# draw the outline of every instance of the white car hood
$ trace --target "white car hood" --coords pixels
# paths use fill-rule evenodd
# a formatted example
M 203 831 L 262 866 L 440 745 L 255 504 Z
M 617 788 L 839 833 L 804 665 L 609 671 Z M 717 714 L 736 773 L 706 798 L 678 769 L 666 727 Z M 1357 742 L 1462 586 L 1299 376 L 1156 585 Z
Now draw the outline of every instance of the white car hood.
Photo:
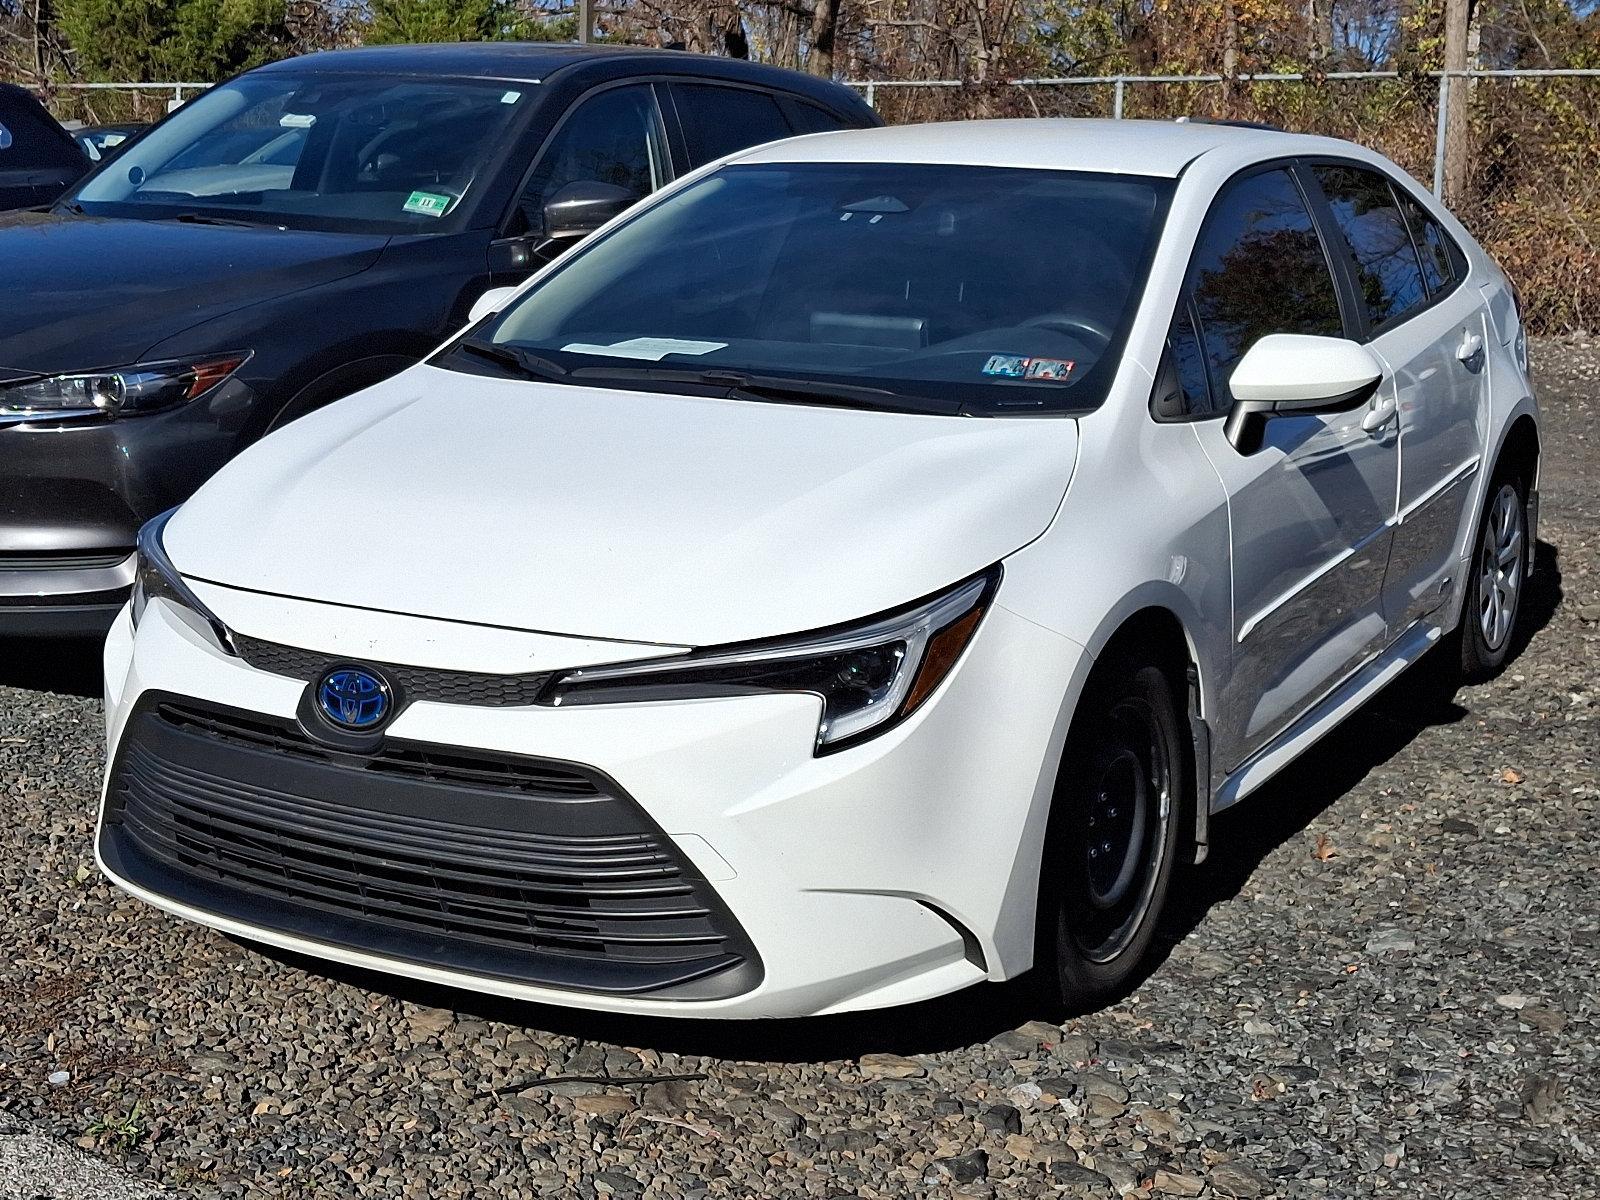
M 967 419 L 680 396 L 502 380 L 420 366 L 285 427 L 242 454 L 205 485 L 168 525 L 165 548 L 182 574 L 223 585 L 343 605 L 521 629 L 639 642 L 700 646 L 808 630 L 867 616 L 937 591 L 992 564 L 1043 533 L 1061 502 L 1076 457 L 1076 421 L 1063 418 Z

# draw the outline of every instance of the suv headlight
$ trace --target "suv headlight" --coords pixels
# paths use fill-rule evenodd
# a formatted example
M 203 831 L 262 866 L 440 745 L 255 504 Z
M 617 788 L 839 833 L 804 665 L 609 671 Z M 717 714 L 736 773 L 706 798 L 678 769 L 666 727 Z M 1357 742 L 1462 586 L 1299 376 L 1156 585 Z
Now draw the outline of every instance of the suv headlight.
M 559 675 L 547 687 L 539 703 L 562 706 L 736 696 L 757 693 L 792 692 L 816 694 L 824 704 L 814 749 L 820 754 L 837 750 L 887 730 L 914 712 L 947 676 L 971 640 L 997 588 L 1000 570 L 996 567 L 933 598 L 901 611 L 858 624 L 792 638 L 693 652 L 679 658 L 584 668 Z
M 162 540 L 163 529 L 178 509 L 173 508 L 143 524 L 138 536 L 135 577 L 130 600 L 130 614 L 133 627 L 137 628 L 151 600 L 157 598 L 165 600 L 175 607 L 197 631 L 208 634 L 225 653 L 238 656 L 230 631 L 193 592 L 167 557 Z
M 226 381 L 251 357 L 248 351 L 203 358 L 167 361 L 97 371 L 51 376 L 0 387 L 0 416 L 9 417 L 88 415 L 100 414 L 110 418 L 152 412 L 197 399 Z

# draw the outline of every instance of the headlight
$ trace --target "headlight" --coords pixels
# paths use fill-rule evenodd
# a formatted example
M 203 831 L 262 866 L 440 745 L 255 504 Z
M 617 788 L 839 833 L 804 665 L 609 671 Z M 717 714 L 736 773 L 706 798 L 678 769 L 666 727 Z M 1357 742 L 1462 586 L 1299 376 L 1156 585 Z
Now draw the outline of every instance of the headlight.
M 111 418 L 160 410 L 199 398 L 231 377 L 250 357 L 247 351 L 205 358 L 152 363 L 100 371 L 58 375 L 0 387 L 0 417 L 88 415 L 101 414 Z
M 915 711 L 947 676 L 974 634 L 999 582 L 998 566 L 934 598 L 893 614 L 856 625 L 794 638 L 691 653 L 680 658 L 578 669 L 560 676 L 550 684 L 539 702 L 560 706 L 723 697 L 757 693 L 796 692 L 816 694 L 824 703 L 815 746 L 818 753 L 833 751 L 886 730 Z
M 140 530 L 137 541 L 136 569 L 130 603 L 130 617 L 136 630 L 152 598 L 160 598 L 169 602 L 200 632 L 209 634 L 221 649 L 231 655 L 237 655 L 231 632 L 199 599 L 181 577 L 166 555 L 162 541 L 163 529 L 178 510 L 174 508 L 147 522 Z

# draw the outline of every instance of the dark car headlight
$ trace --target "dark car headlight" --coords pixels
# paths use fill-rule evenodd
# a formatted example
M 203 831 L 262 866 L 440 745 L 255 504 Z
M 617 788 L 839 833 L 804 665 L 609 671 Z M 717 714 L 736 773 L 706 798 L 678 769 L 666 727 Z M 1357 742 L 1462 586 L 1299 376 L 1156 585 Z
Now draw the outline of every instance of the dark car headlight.
M 130 600 L 130 615 L 133 627 L 137 628 L 151 600 L 159 598 L 168 602 L 181 612 L 198 631 L 208 634 L 222 650 L 231 655 L 238 655 L 231 633 L 226 626 L 194 593 L 167 557 L 162 540 L 163 529 L 178 510 L 174 508 L 146 522 L 138 534 L 135 577 Z
M 109 418 L 157 411 L 200 398 L 230 378 L 251 357 L 247 351 L 229 354 L 142 364 L 121 368 L 56 375 L 0 386 L 0 416 L 30 416 L 103 415 Z
M 993 597 L 999 578 L 998 566 L 935 597 L 895 613 L 849 626 L 793 638 L 693 652 L 678 658 L 584 668 L 562 674 L 549 683 L 539 703 L 562 706 L 689 699 L 767 693 L 811 693 L 824 702 L 815 745 L 818 754 L 838 750 L 889 729 L 915 711 L 949 673 L 972 638 Z

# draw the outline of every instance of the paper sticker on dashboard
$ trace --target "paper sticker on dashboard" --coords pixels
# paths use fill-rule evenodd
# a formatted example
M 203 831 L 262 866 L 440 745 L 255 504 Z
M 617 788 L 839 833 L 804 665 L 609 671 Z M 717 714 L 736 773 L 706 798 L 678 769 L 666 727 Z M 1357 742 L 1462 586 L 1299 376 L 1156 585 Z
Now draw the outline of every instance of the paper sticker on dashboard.
M 413 191 L 403 205 L 404 211 L 437 218 L 446 214 L 453 199 L 451 196 L 421 191 Z
M 727 343 L 660 337 L 639 337 L 608 345 L 600 344 L 572 343 L 560 347 L 567 352 L 658 361 L 669 354 L 703 355 L 726 347 Z
M 1075 365 L 1074 360 L 1065 360 L 1035 357 L 1028 360 L 1025 378 L 1044 381 L 1065 382 L 1070 375 Z
M 1026 356 L 997 354 L 991 356 L 982 368 L 982 373 L 986 375 L 1020 378 L 1024 376 L 1029 360 Z
M 1066 382 L 1075 366 L 1075 361 L 1018 355 L 996 354 L 988 359 L 982 369 L 982 374 L 1007 378 L 1028 379 L 1045 382 Z

